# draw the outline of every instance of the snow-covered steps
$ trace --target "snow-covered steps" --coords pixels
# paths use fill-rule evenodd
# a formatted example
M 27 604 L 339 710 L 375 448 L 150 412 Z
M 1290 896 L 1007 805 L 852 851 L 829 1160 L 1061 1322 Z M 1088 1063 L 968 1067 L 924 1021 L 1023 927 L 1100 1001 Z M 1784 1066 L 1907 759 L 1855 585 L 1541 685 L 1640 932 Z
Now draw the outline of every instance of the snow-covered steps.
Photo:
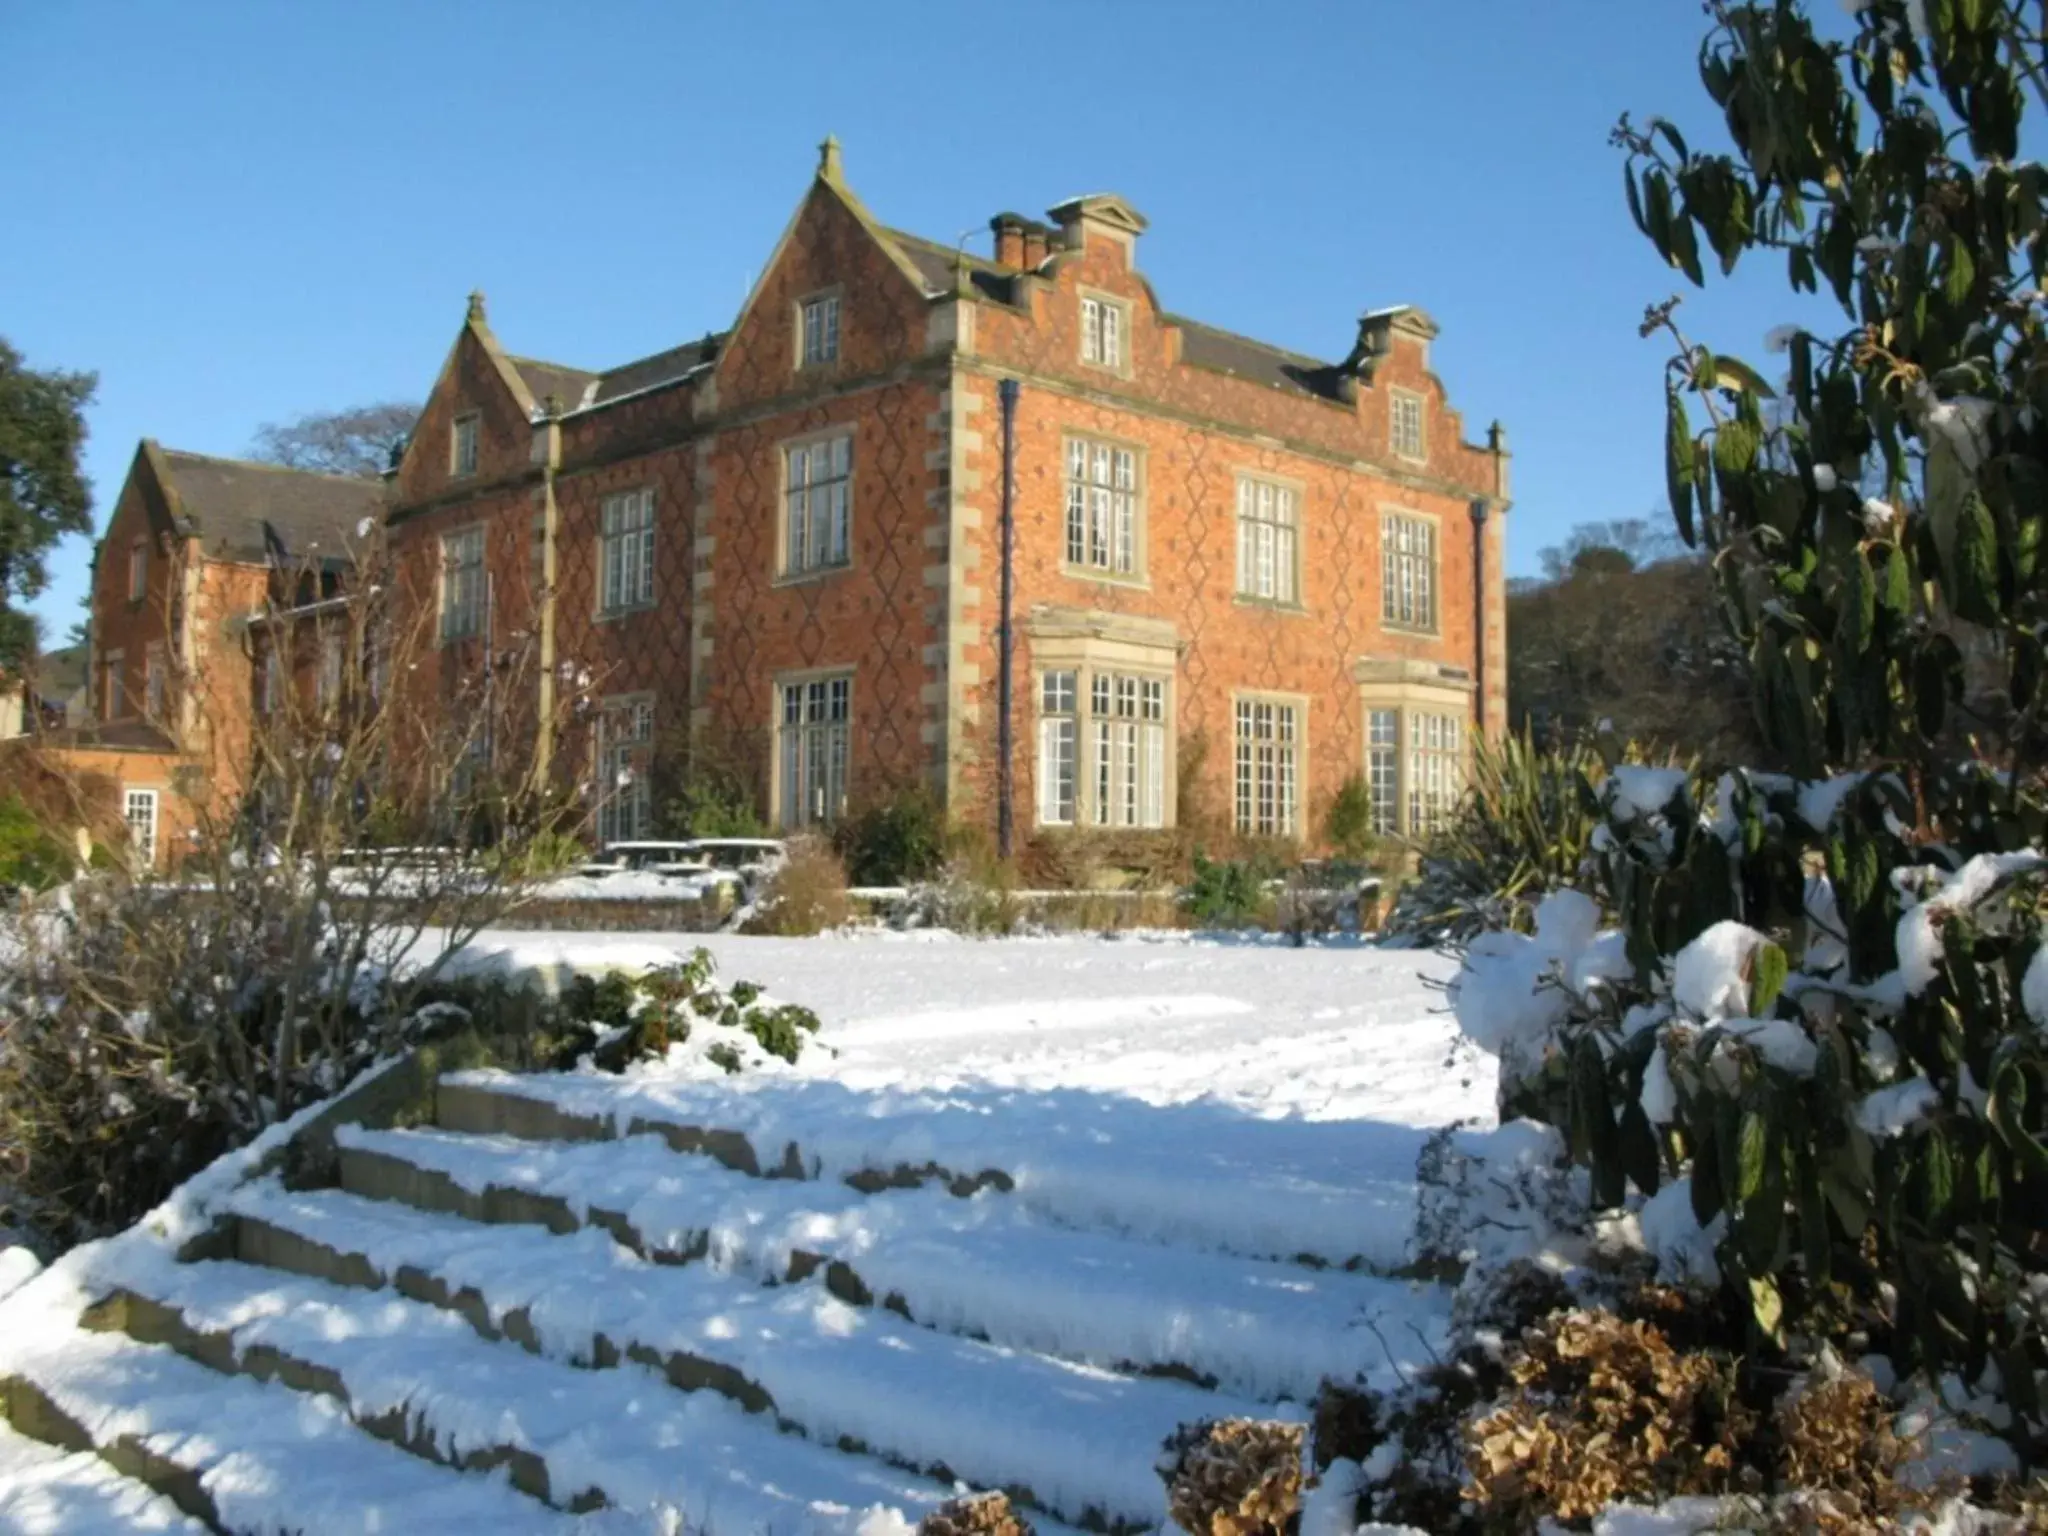
M 173 1533 L 177 1536 L 204 1536 L 208 1528 L 141 1483 L 124 1476 L 89 1450 L 67 1451 L 16 1432 L 0 1420 L 0 1531 L 72 1536 L 130 1536 L 134 1533 Z
M 343 1188 L 477 1221 L 534 1223 L 559 1233 L 594 1224 L 650 1259 L 699 1260 L 765 1281 L 803 1278 L 823 1267 L 833 1293 L 855 1302 L 882 1300 L 917 1322 L 1005 1345 L 1111 1368 L 1177 1372 L 1249 1396 L 1308 1401 L 1327 1375 L 1391 1388 L 1441 1356 L 1448 1328 L 1449 1293 L 1436 1286 L 1181 1249 L 1055 1225 L 1020 1201 L 989 1189 L 963 1200 L 930 1186 L 864 1194 L 841 1182 L 754 1179 L 708 1158 L 676 1155 L 664 1139 L 643 1133 L 612 1142 L 543 1142 L 500 1136 L 344 1127 L 337 1133 Z
M 1006 1488 L 1063 1519 L 1090 1524 L 1153 1525 L 1165 1517 L 1163 1488 L 1153 1466 L 1161 1443 L 1182 1423 L 1214 1417 L 1273 1414 L 1273 1409 L 1168 1379 L 1130 1376 L 920 1328 L 885 1310 L 849 1306 L 815 1281 L 769 1288 L 709 1267 L 650 1264 L 594 1227 L 556 1236 L 537 1226 L 476 1224 L 336 1191 L 291 1192 L 267 1182 L 246 1187 L 234 1200 L 242 1258 L 354 1285 L 388 1285 L 402 1294 L 459 1311 L 482 1333 L 509 1338 L 553 1359 L 604 1365 L 626 1358 L 661 1369 L 679 1387 L 717 1389 L 749 1408 L 764 1409 L 821 1445 L 859 1451 L 985 1488 Z
M 262 1536 L 288 1531 L 310 1536 L 370 1536 L 374 1533 L 470 1533 L 487 1529 L 495 1536 L 561 1536 L 622 1526 L 588 1524 L 518 1493 L 500 1478 L 458 1473 L 366 1435 L 331 1397 L 216 1373 L 168 1348 L 110 1333 L 52 1328 L 35 1338 L 0 1341 L 0 1382 L 11 1423 L 45 1443 L 76 1450 L 93 1449 L 114 1469 L 148 1485 L 215 1530 Z
M 638 1369 L 585 1370 L 483 1340 L 456 1314 L 380 1291 L 352 1289 L 234 1262 L 130 1266 L 129 1282 L 106 1309 L 133 1335 L 169 1344 L 219 1369 L 270 1377 L 335 1398 L 364 1428 L 435 1460 L 471 1470 L 505 1466 L 515 1484 L 534 1496 L 571 1509 L 610 1508 L 620 1529 L 687 1529 L 709 1536 L 744 1536 L 781 1527 L 853 1535 L 875 1507 L 921 1513 L 950 1496 L 941 1485 L 792 1437 L 713 1392 L 679 1393 L 659 1377 Z
M 945 1089 L 861 1091 L 830 1076 L 768 1072 L 723 1079 L 481 1070 L 444 1076 L 436 1092 L 436 1119 L 442 1129 L 544 1140 L 592 1140 L 656 1133 L 678 1151 L 704 1153 L 740 1172 L 848 1182 L 863 1190 L 930 1183 L 964 1196 L 994 1186 L 1061 1223 L 1189 1247 L 1393 1273 L 1409 1262 L 1417 1215 L 1416 1166 L 1428 1134 L 1416 1127 L 1377 1121 L 1258 1118 L 1217 1100 L 1152 1106 L 1123 1095 L 1076 1090 L 1018 1091 L 972 1084 Z

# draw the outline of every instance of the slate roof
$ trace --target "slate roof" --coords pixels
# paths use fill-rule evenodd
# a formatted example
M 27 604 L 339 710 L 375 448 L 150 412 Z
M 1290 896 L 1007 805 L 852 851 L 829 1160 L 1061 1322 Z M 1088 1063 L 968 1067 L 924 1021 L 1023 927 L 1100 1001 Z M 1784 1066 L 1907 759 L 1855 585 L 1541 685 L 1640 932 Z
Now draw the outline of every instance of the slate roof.
M 1332 364 L 1177 315 L 1163 314 L 1162 320 L 1183 330 L 1181 361 L 1298 394 L 1327 399 L 1340 399 L 1338 370 Z M 900 230 L 886 229 L 885 235 L 896 242 L 922 275 L 929 291 L 951 291 L 960 251 Z M 1013 306 L 1020 302 L 1016 273 L 970 251 L 965 256 L 972 284 L 981 297 Z
M 593 403 L 601 403 L 679 380 L 713 360 L 728 334 L 720 332 L 607 370 L 600 376 Z
M 1163 313 L 1162 320 L 1182 331 L 1182 362 L 1297 393 L 1328 399 L 1341 399 L 1338 392 L 1339 370 L 1332 364 L 1179 316 Z
M 271 554 L 263 531 L 267 523 L 291 559 L 303 558 L 316 544 L 325 553 L 338 554 L 357 541 L 356 528 L 364 518 L 381 518 L 384 491 L 378 482 L 164 449 L 161 455 L 184 512 L 208 553 L 251 563 L 266 563 Z
M 33 672 L 34 687 L 39 696 L 48 701 L 61 701 L 85 686 L 89 656 L 87 645 L 78 644 L 42 653 L 35 662 Z
M 518 357 L 507 358 L 521 377 L 537 403 L 544 403 L 550 394 L 557 396 L 565 409 L 574 409 L 580 405 L 589 386 L 599 376 L 585 370 L 537 360 Z
M 1341 401 L 1342 374 L 1336 365 L 1177 315 L 1164 314 L 1162 320 L 1182 330 L 1182 362 L 1299 395 Z M 509 358 L 538 401 L 555 392 L 568 410 L 601 405 L 630 394 L 677 382 L 713 360 L 727 333 L 716 334 L 599 373 L 518 357 Z M 951 293 L 960 261 L 964 260 L 977 298 L 1014 307 L 1022 303 L 1021 274 L 986 257 L 897 229 L 881 227 L 879 233 L 894 244 L 915 269 L 929 294 Z
M 728 333 L 713 333 L 696 340 L 599 372 L 515 356 L 507 357 L 539 404 L 551 393 L 559 397 L 564 411 L 573 411 L 681 381 L 713 359 Z

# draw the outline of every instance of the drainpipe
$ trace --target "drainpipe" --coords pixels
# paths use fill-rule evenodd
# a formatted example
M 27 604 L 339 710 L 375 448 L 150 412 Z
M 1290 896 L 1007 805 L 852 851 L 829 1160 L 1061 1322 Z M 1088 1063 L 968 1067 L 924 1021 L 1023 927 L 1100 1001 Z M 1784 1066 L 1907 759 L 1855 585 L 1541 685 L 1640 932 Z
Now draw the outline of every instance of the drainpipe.
M 1015 413 L 1020 390 L 1015 378 L 1004 378 L 998 383 L 1002 438 L 1002 473 L 1000 531 L 1000 591 L 998 681 L 998 806 L 997 839 L 999 857 L 1007 859 L 1012 854 L 1014 817 L 1013 808 L 1014 781 L 1012 709 L 1013 699 L 1014 490 Z
M 1469 506 L 1474 530 L 1474 553 L 1473 576 L 1475 654 L 1475 726 L 1478 737 L 1484 739 L 1486 725 L 1486 653 L 1487 595 L 1485 570 L 1486 554 L 1486 529 L 1489 516 L 1488 502 L 1476 497 Z
M 561 400 L 551 393 L 545 400 L 546 423 L 542 428 L 542 557 L 535 755 L 532 767 L 532 785 L 537 793 L 544 790 L 549 780 L 555 744 L 557 641 L 556 589 L 558 577 L 559 514 L 556 481 L 561 458 Z

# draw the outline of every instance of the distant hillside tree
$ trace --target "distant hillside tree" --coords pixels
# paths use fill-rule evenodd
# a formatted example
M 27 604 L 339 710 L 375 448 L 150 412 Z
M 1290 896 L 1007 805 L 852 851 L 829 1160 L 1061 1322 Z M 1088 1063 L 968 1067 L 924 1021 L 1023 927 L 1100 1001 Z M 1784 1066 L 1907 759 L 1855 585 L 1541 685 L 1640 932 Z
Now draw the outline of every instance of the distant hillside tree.
M 392 463 L 405 444 L 419 416 L 420 406 L 408 402 L 385 402 L 331 412 L 307 414 L 285 424 L 268 423 L 259 428 L 251 449 L 254 458 L 296 469 L 368 479 L 378 478 Z
M 1652 742 L 1688 757 L 1696 753 L 1714 762 L 1761 762 L 1767 753 L 1758 739 L 1745 654 L 1724 626 L 1710 564 L 1642 520 L 1581 524 L 1563 543 L 1540 552 L 1545 577 L 1517 583 L 1508 596 L 1510 721 L 1516 730 L 1528 730 L 1538 741 L 1574 738 L 1608 720 L 1621 738 Z
M 46 587 L 46 553 L 62 536 L 92 533 L 90 489 L 78 465 L 87 430 L 83 414 L 97 387 L 96 374 L 30 370 L 21 354 L 0 337 L 0 669 L 14 669 L 37 648 L 37 621 L 18 604 L 39 594 Z

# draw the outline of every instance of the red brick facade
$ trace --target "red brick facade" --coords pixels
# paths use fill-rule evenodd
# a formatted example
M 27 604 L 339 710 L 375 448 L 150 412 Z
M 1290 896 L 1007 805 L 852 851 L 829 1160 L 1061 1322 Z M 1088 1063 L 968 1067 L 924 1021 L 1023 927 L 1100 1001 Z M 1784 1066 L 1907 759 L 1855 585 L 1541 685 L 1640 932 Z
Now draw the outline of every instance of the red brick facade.
M 1427 361 L 1434 326 L 1415 309 L 1370 314 L 1343 362 L 1302 358 L 1164 313 L 1134 259 L 1145 223 L 1117 198 L 1082 199 L 1053 211 L 1058 228 L 1002 215 L 993 258 L 971 257 L 881 227 L 847 188 L 829 144 L 815 179 L 731 331 L 602 374 L 520 358 L 499 346 L 477 295 L 385 496 L 391 544 L 412 625 L 429 642 L 401 685 L 452 709 L 488 662 L 517 647 L 531 654 L 536 722 L 573 691 L 596 707 L 492 748 L 498 772 L 524 772 L 536 752 L 608 807 L 600 835 L 654 832 L 685 760 L 738 770 L 773 821 L 803 820 L 914 782 L 932 786 L 956 819 L 993 824 L 997 812 L 1003 382 L 1014 382 L 1013 800 L 1019 837 L 1045 824 L 1170 826 L 1183 805 L 1316 844 L 1329 803 L 1346 781 L 1378 769 L 1380 808 L 1397 829 L 1441 799 L 1474 730 L 1499 731 L 1505 717 L 1504 546 L 1508 459 L 1498 427 L 1476 447 Z M 120 601 L 98 594 L 102 648 L 124 633 Z M 126 498 L 103 547 L 103 587 L 127 530 Z M 1397 561 L 1384 546 L 1392 518 L 1411 544 Z
M 1503 552 L 1508 462 L 1501 433 L 1474 447 L 1427 360 L 1433 325 L 1413 309 L 1368 316 L 1345 363 L 1300 358 L 1164 314 L 1133 259 L 1144 223 L 1114 198 L 1055 209 L 1060 228 L 999 219 L 997 260 L 963 257 L 881 227 L 847 190 L 832 149 L 730 333 L 601 375 L 508 356 L 475 302 L 392 486 L 391 534 L 422 604 L 436 604 L 451 532 L 484 529 L 491 644 L 535 636 L 554 676 L 589 678 L 612 723 L 556 733 L 557 765 L 610 796 L 625 781 L 661 783 L 688 743 L 747 770 L 771 819 L 786 820 L 799 785 L 808 811 L 922 780 L 962 819 L 994 821 L 997 773 L 1002 422 L 998 382 L 1014 379 L 1013 811 L 1020 836 L 1070 807 L 1076 824 L 1172 823 L 1190 742 L 1207 746 L 1188 794 L 1226 818 L 1251 805 L 1249 827 L 1317 841 L 1326 806 L 1346 779 L 1366 773 L 1369 710 L 1398 711 L 1383 800 L 1402 826 L 1429 747 L 1462 753 L 1473 729 L 1500 730 L 1505 712 Z M 1132 487 L 1129 573 L 1069 563 L 1067 462 L 1073 439 L 1113 449 Z M 816 474 L 848 467 L 844 562 L 792 572 L 789 506 L 790 447 L 820 442 Z M 1285 602 L 1240 593 L 1238 486 L 1273 486 L 1292 519 L 1296 553 Z M 1382 539 L 1390 515 L 1426 532 L 1420 624 L 1387 621 Z M 453 689 L 480 649 L 466 640 L 441 647 L 415 686 Z M 1084 360 L 1083 304 L 1115 310 L 1112 359 Z M 835 304 L 836 345 L 805 361 L 805 303 Z M 1041 725 L 1070 672 L 1078 694 L 1071 727 Z M 608 830 L 653 830 L 663 807 L 643 789 L 643 806 Z M 474 471 L 458 474 L 457 421 L 476 420 Z M 779 745 L 786 708 L 827 718 Z M 1068 794 L 1044 794 L 1040 765 L 1075 781 Z M 1264 747 L 1238 738 L 1246 720 L 1276 737 Z M 1397 453 L 1394 401 L 1409 411 Z
M 46 744 L 77 770 L 111 777 L 139 835 L 148 835 L 157 868 L 173 868 L 208 815 L 231 809 L 247 784 L 258 705 L 259 616 L 278 605 L 277 549 L 296 560 L 322 557 L 316 548 L 287 549 L 287 541 L 325 536 L 328 555 L 339 555 L 361 517 L 378 513 L 382 498 L 376 485 L 167 450 L 146 439 L 139 447 L 95 553 L 91 588 L 87 686 L 91 720 L 49 734 Z

